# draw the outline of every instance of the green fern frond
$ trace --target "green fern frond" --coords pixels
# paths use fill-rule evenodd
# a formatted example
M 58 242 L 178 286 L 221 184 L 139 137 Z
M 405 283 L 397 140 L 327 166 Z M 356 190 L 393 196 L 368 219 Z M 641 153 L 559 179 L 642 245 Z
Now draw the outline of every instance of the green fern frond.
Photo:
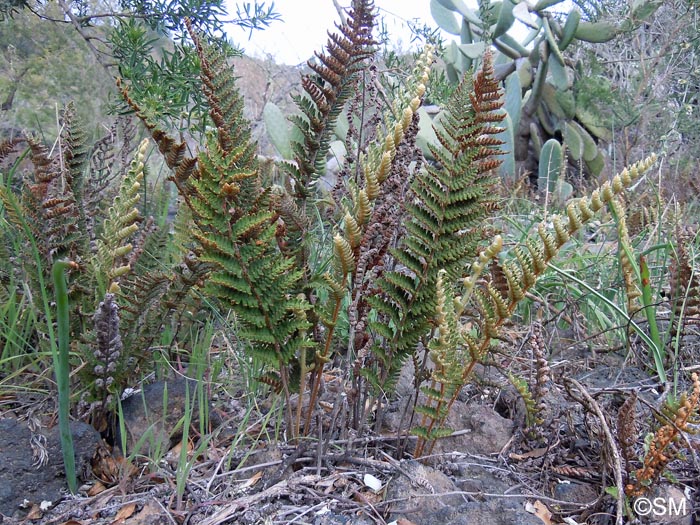
M 443 427 L 449 408 L 448 403 L 457 388 L 461 388 L 463 367 L 470 357 L 464 354 L 465 347 L 460 344 L 460 333 L 455 308 L 456 301 L 451 285 L 446 279 L 446 271 L 442 270 L 438 273 L 436 285 L 436 305 L 435 312 L 436 336 L 428 343 L 429 355 L 434 366 L 430 376 L 432 386 L 420 388 L 425 397 L 425 402 L 417 406 L 415 411 L 423 417 L 417 429 L 412 429 L 413 433 L 426 440 L 436 439 L 453 431 Z M 417 452 L 421 452 L 423 441 L 419 441 Z
M 62 127 L 61 140 L 61 150 L 64 160 L 64 164 L 66 171 L 66 175 L 80 205 L 82 199 L 82 194 L 84 171 L 87 165 L 89 154 L 87 143 L 87 134 L 78 120 L 75 111 L 75 107 L 73 102 L 69 102 L 61 113 L 61 123 Z
M 200 59 L 202 83 L 216 130 L 207 136 L 207 149 L 199 155 L 197 171 L 186 180 L 178 181 L 178 186 L 191 210 L 196 227 L 193 233 L 202 246 L 201 261 L 213 265 L 207 287 L 233 309 L 242 323 L 238 336 L 251 342 L 255 352 L 267 362 L 277 365 L 291 363 L 300 349 L 310 345 L 305 336 L 310 324 L 302 313 L 311 307 L 306 301 L 296 298 L 303 271 L 295 268 L 295 260 L 280 251 L 277 238 L 276 214 L 270 209 L 271 191 L 262 188 L 255 151 L 255 146 L 250 137 L 250 126 L 242 115 L 243 105 L 235 84 L 235 78 L 222 53 L 204 42 L 189 28 Z
M 508 286 L 508 295 L 505 312 L 502 305 L 498 308 L 481 301 L 484 326 L 498 327 L 510 316 L 529 288 L 533 286 L 552 258 L 556 256 L 563 245 L 598 211 L 605 205 L 611 205 L 616 195 L 622 194 L 631 184 L 655 162 L 657 156 L 653 155 L 627 169 L 594 191 L 591 196 L 573 200 L 574 206 L 567 206 L 568 213 L 566 218 L 555 216 L 551 218 L 552 226 L 550 231 L 543 223 L 538 226 L 537 237 L 529 239 L 514 250 L 515 257 L 503 263 L 493 262 L 506 275 Z M 489 345 L 486 337 L 481 344 L 484 348 Z M 481 287 L 487 290 L 491 283 L 487 283 Z M 487 334 L 494 330 L 490 328 L 482 331 Z
M 534 397 L 526 380 L 512 374 L 508 374 L 508 379 L 515 388 L 523 400 L 525 408 L 525 421 L 526 431 L 532 432 L 537 426 L 542 424 L 543 420 L 540 414 L 540 405 Z
M 543 223 L 539 225 L 536 237 L 526 241 L 514 249 L 514 257 L 500 263 L 495 257 L 503 244 L 499 238 L 470 266 L 472 274 L 464 279 L 465 294 L 454 303 L 459 305 L 455 315 L 460 319 L 471 302 L 479 312 L 479 317 L 471 320 L 475 323 L 476 337 L 466 333 L 461 334 L 463 344 L 470 354 L 470 361 L 463 364 L 461 383 L 455 387 L 449 383 L 441 385 L 441 392 L 448 395 L 451 390 L 451 397 L 445 404 L 449 409 L 452 405 L 476 363 L 486 356 L 493 338 L 497 337 L 504 321 L 510 317 L 528 289 L 533 286 L 548 264 L 570 237 L 598 211 L 619 195 L 655 162 L 656 156 L 652 156 L 622 172 L 593 192 L 590 198 L 586 197 L 574 201 L 576 206 L 569 206 L 569 214 L 566 219 L 556 216 L 552 218 L 552 225 L 550 229 Z M 487 264 L 492 265 L 492 272 L 498 279 L 476 281 Z M 445 419 L 422 421 L 424 428 L 440 428 Z M 416 450 L 419 456 L 429 439 L 420 438 Z M 527 394 L 520 385 L 521 394 L 525 398 Z M 498 282 L 499 275 L 505 279 L 505 283 Z M 519 387 L 518 381 L 513 380 L 515 387 Z M 574 215 L 571 210 L 576 210 Z
M 496 112 L 502 104 L 489 56 L 474 82 L 468 73 L 446 105 L 442 127 L 435 130 L 441 145 L 431 149 L 441 167 L 430 167 L 416 174 L 406 201 L 409 219 L 405 226 L 406 234 L 398 248 L 391 253 L 399 267 L 377 280 L 381 294 L 370 299 L 371 305 L 381 314 L 379 323 L 391 320 L 393 336 L 386 344 L 395 358 L 384 366 L 399 367 L 430 328 L 430 320 L 435 318 L 436 308 L 435 290 L 439 270 L 446 270 L 445 281 L 451 283 L 462 278 L 466 264 L 478 251 L 478 246 L 486 237 L 482 222 L 496 209 L 493 188 L 496 182 L 492 172 L 501 162 L 494 158 L 502 152 L 495 147 L 501 143 L 493 136 L 501 130 L 497 125 L 504 117 Z

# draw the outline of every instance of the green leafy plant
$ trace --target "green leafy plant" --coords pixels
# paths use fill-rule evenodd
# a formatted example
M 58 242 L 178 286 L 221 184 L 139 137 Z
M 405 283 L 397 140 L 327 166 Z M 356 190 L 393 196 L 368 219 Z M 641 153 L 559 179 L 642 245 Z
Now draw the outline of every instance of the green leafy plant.
M 660 379 L 666 374 L 661 335 L 637 322 L 636 308 L 646 309 L 650 322 L 657 302 L 646 271 L 627 230 L 621 197 L 655 161 L 653 155 L 606 182 L 589 196 L 567 200 L 564 176 L 565 148 L 553 138 L 539 145 L 541 187 L 558 198 L 546 202 L 544 213 L 519 225 L 519 241 L 503 241 L 502 216 L 497 172 L 514 168 L 517 121 L 526 117 L 521 79 L 513 72 L 500 87 L 501 67 L 484 44 L 496 38 L 503 54 L 513 14 L 506 3 L 493 10 L 484 2 L 476 20 L 465 10 L 460 31 L 481 27 L 481 45 L 465 48 L 482 67 L 461 71 L 455 91 L 440 90 L 442 113 L 431 123 L 422 107 L 429 92 L 435 48 L 428 44 L 408 72 L 382 68 L 373 34 L 375 11 L 370 0 L 353 0 L 351 11 L 303 76 L 295 113 L 287 117 L 270 105 L 264 115 L 282 161 L 260 163 L 229 59 L 231 49 L 191 21 L 185 23 L 189 36 L 180 43 L 187 78 L 166 75 L 159 89 L 150 90 L 150 72 L 126 71 L 118 83 L 125 104 L 141 119 L 161 153 L 179 197 L 178 217 L 168 225 L 169 189 L 149 185 L 149 140 L 136 148 L 125 131 L 121 163 L 109 164 L 107 151 L 120 149 L 105 138 L 92 145 L 69 107 L 62 115 L 60 138 L 53 153 L 38 138 L 28 138 L 27 167 L 3 176 L 1 236 L 25 251 L 17 274 L 1 283 L 27 282 L 28 293 L 8 301 L 0 328 L 19 318 L 36 326 L 14 334 L 11 353 L 23 345 L 56 352 L 60 415 L 67 416 L 71 392 L 65 379 L 71 361 L 80 367 L 78 415 L 104 431 L 125 387 L 140 380 L 144 371 L 167 369 L 186 354 L 187 374 L 197 379 L 197 388 L 186 386 L 184 416 L 177 425 L 183 432 L 174 482 L 176 507 L 183 509 L 190 470 L 209 440 L 207 424 L 200 421 L 201 439 L 190 456 L 195 407 L 207 420 L 206 365 L 213 332 L 220 334 L 241 364 L 248 396 L 270 392 L 280 396 L 260 420 L 261 428 L 252 433 L 246 413 L 230 450 L 246 442 L 249 430 L 255 443 L 285 436 L 299 445 L 319 434 L 328 439 L 382 429 L 383 418 L 402 376 L 414 365 L 406 419 L 397 426 L 401 438 L 410 430 L 417 438 L 413 456 L 429 455 L 436 440 L 453 433 L 447 418 L 480 363 L 489 362 L 506 321 L 513 318 L 539 281 L 574 284 L 603 324 L 627 324 L 647 346 Z M 626 285 L 618 291 L 598 291 L 585 274 L 551 264 L 568 243 L 569 254 L 583 249 L 569 242 L 607 208 L 616 219 L 620 275 Z M 573 21 L 553 43 L 554 22 L 539 5 L 538 45 L 547 55 L 529 89 L 551 109 L 546 73 L 572 34 Z M 525 404 L 527 425 L 534 431 L 542 424 L 548 369 L 541 341 L 532 347 L 537 369 L 536 383 L 510 377 Z M 673 311 L 682 318 L 696 284 L 692 262 L 679 257 L 673 280 Z M 583 158 L 601 153 L 563 116 L 554 131 L 570 133 L 565 146 Z M 153 428 L 137 439 L 135 449 L 152 443 L 148 467 L 156 469 L 165 451 Z M 68 280 L 51 286 L 49 270 L 56 260 L 77 262 Z M 132 45 L 150 55 L 149 32 L 133 23 Z M 159 96 L 174 83 L 189 93 L 162 104 Z M 327 158 L 340 152 L 338 173 L 331 173 Z M 51 291 L 62 295 L 56 313 L 50 301 Z M 167 386 L 163 398 L 163 413 L 169 407 Z M 126 424 L 118 421 L 125 446 Z M 202 323 L 203 304 L 210 320 Z M 143 65 L 137 52 L 133 67 Z
M 67 369 L 70 355 L 66 341 L 71 341 L 70 360 L 83 366 L 76 366 L 81 382 L 77 391 L 62 382 L 59 412 L 68 414 L 69 396 L 77 394 L 81 397 L 79 415 L 92 421 L 98 430 L 105 430 L 117 396 L 129 384 L 138 380 L 139 364 L 147 370 L 153 365 L 143 358 L 149 354 L 139 351 L 138 343 L 154 337 L 158 327 L 174 322 L 171 314 L 188 307 L 187 295 L 196 285 L 203 270 L 192 262 L 184 270 L 177 267 L 179 255 L 176 251 L 163 249 L 163 234 L 140 214 L 145 186 L 147 142 L 141 143 L 130 166 L 125 162 L 133 135 L 124 126 L 120 151 L 116 133 L 111 133 L 91 147 L 71 104 L 62 112 L 61 133 L 56 150 L 51 153 L 38 138 L 26 137 L 27 159 L 21 170 L 13 169 L 14 183 L 4 185 L 0 191 L 3 227 L 0 233 L 4 241 L 16 245 L 18 261 L 14 278 L 23 282 L 22 311 L 12 315 L 37 320 L 21 339 L 13 338 L 17 364 L 30 360 L 35 350 L 51 355 L 54 344 L 53 312 L 46 294 L 61 294 L 49 270 L 58 261 L 69 260 L 73 266 L 66 287 L 69 325 L 60 332 L 59 342 L 64 345 L 60 362 L 55 360 L 56 371 Z M 14 151 L 26 142 L 16 140 L 10 147 Z M 119 313 L 119 305 L 125 306 L 124 314 Z
M 58 349 L 52 349 L 54 354 L 54 367 L 58 392 L 58 399 L 59 405 L 58 409 L 60 438 L 66 476 L 71 493 L 75 494 L 77 490 L 77 482 L 73 438 L 70 423 L 70 368 L 69 357 L 70 335 L 70 325 L 68 299 L 68 293 L 66 283 L 65 271 L 72 267 L 76 267 L 77 263 L 66 261 L 56 261 L 53 266 L 52 271 L 53 282 L 55 291 L 58 345 Z
M 471 274 L 463 280 L 464 294 L 446 299 L 458 305 L 455 314 L 458 319 L 462 318 L 469 307 L 476 309 L 478 315 L 470 318 L 466 328 L 458 327 L 458 334 L 469 358 L 461 361 L 461 381 L 444 383 L 441 376 L 433 376 L 432 392 L 440 392 L 430 397 L 425 423 L 419 430 L 420 437 L 416 450 L 419 455 L 430 444 L 441 435 L 446 416 L 476 364 L 488 353 L 492 339 L 497 336 L 501 325 L 512 316 L 518 304 L 525 298 L 525 294 L 550 265 L 551 261 L 576 232 L 600 210 L 607 205 L 653 164 L 655 155 L 647 159 L 622 172 L 593 192 L 590 197 L 570 200 L 566 208 L 566 218 L 554 215 L 551 219 L 551 232 L 543 222 L 539 225 L 536 237 L 527 239 L 513 248 L 511 257 L 503 261 L 496 260 L 496 256 L 502 248 L 502 241 L 498 238 L 491 247 L 482 253 L 477 261 L 471 265 Z M 490 266 L 491 279 L 479 280 L 480 274 Z
M 378 281 L 377 286 L 381 292 L 369 302 L 380 315 L 370 327 L 384 338 L 377 346 L 377 371 L 367 367 L 367 374 L 375 388 L 392 388 L 404 362 L 414 351 L 420 340 L 429 334 L 436 311 L 435 289 L 439 272 L 446 271 L 445 282 L 450 284 L 461 278 L 469 260 L 475 256 L 488 233 L 482 223 L 498 208 L 492 193 L 495 183 L 492 172 L 497 167 L 500 141 L 493 136 L 502 131 L 498 125 L 504 118 L 497 111 L 502 105 L 499 89 L 493 78 L 490 60 L 487 56 L 482 70 L 474 81 L 468 76 L 453 94 L 446 108 L 445 116 L 441 121 L 442 127 L 435 130 L 441 145 L 431 150 L 441 169 L 430 167 L 417 173 L 411 185 L 406 208 L 407 219 L 405 237 L 391 254 L 395 261 L 395 269 L 384 274 Z M 453 351 L 453 358 L 444 364 L 444 370 L 454 374 L 454 362 L 459 360 L 459 355 Z
M 435 132 L 437 143 L 429 149 L 437 164 L 426 166 L 417 146 L 419 110 L 429 77 L 432 49 L 428 47 L 390 106 L 378 96 L 375 87 L 380 80 L 367 64 L 373 52 L 371 2 L 355 1 L 347 20 L 329 40 L 328 52 L 309 64 L 315 75 L 302 77 L 303 94 L 296 99 L 301 113 L 290 118 L 297 131 L 280 134 L 277 147 L 293 157 L 280 163 L 287 178 L 279 187 L 263 176 L 254 155 L 254 146 L 225 53 L 191 29 L 200 64 L 202 87 L 215 128 L 208 134 L 206 149 L 193 158 L 185 156 L 185 146 L 157 127 L 123 84 L 124 97 L 144 121 L 173 172 L 172 178 L 192 214 L 197 258 L 211 267 L 206 289 L 239 317 L 238 337 L 251 343 L 251 351 L 265 365 L 260 377 L 285 395 L 287 429 L 292 437 L 310 433 L 316 417 L 323 375 L 329 362 L 341 363 L 350 419 L 359 430 L 371 416 L 366 407 L 378 406 L 374 423 L 381 424 L 381 410 L 407 360 L 415 363 L 415 385 L 422 395 L 415 408 L 421 420 L 413 430 L 420 437 L 415 452 L 423 455 L 435 440 L 448 432 L 444 420 L 475 366 L 488 355 L 493 338 L 569 238 L 652 164 L 653 158 L 631 167 L 587 197 L 568 201 L 565 218 L 553 215 L 551 231 L 542 223 L 535 238 L 523 240 L 505 261 L 496 261 L 502 242 L 487 225 L 486 221 L 498 208 L 494 193 L 505 115 L 501 110 L 504 100 L 488 53 L 476 78 L 467 74 L 448 102 Z M 346 161 L 325 215 L 312 213 L 320 198 L 317 183 L 325 171 L 325 159 L 344 108 L 347 116 Z M 326 247 L 316 248 L 321 257 L 312 257 L 312 244 L 326 241 Z M 329 230 L 333 234 L 318 238 L 316 232 Z M 469 329 L 463 328 L 462 318 L 469 318 Z M 489 268 L 490 279 L 481 276 Z

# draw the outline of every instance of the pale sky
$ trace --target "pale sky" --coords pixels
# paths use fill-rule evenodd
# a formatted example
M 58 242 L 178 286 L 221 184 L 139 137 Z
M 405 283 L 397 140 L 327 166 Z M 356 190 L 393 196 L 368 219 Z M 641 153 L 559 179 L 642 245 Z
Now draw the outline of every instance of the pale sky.
M 314 50 L 321 50 L 327 40 L 326 30 L 335 30 L 333 23 L 339 21 L 338 15 L 332 0 L 274 0 L 275 9 L 281 16 L 281 21 L 274 22 L 265 30 L 253 32 L 251 40 L 248 40 L 248 32 L 232 27 L 227 30 L 229 38 L 236 44 L 244 49 L 248 55 L 263 57 L 271 53 L 279 63 L 298 64 L 307 61 L 312 55 Z M 406 22 L 413 19 L 420 19 L 419 26 L 426 24 L 437 27 L 430 13 L 430 0 L 374 0 L 380 17 L 384 17 L 389 32 L 396 47 L 406 49 L 410 46 L 411 33 L 408 28 Z M 235 0 L 227 0 L 230 15 L 236 15 Z M 338 0 L 341 6 L 346 7 L 350 5 L 350 0 Z M 476 0 L 466 2 L 476 4 Z

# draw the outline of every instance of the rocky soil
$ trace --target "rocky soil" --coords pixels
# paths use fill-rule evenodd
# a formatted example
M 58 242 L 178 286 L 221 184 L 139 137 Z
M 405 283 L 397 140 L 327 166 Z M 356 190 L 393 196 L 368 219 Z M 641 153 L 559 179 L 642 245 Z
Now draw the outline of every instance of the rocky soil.
M 82 485 L 78 496 L 67 495 L 55 422 L 25 416 L 20 399 L 3 403 L 0 448 L 0 511 L 6 523 L 87 524 L 327 524 L 475 525 L 480 524 L 616 524 L 618 506 L 610 488 L 616 485 L 614 463 L 604 430 L 616 426 L 612 416 L 630 390 L 639 391 L 639 434 L 643 435 L 650 407 L 660 400 L 659 386 L 643 371 L 613 355 L 591 356 L 572 374 L 572 353 L 552 357 L 553 378 L 548 395 L 547 417 L 536 434 L 524 432 L 521 400 L 512 388 L 495 389 L 496 376 L 490 368 L 479 369 L 479 380 L 465 390 L 449 420 L 454 435 L 439 441 L 429 455 L 418 461 L 410 458 L 414 438 L 396 439 L 395 427 L 402 403 L 396 403 L 387 413 L 385 433 L 348 434 L 342 439 L 305 442 L 298 446 L 274 440 L 276 418 L 262 406 L 256 415 L 245 411 L 242 399 L 220 390 L 212 396 L 210 431 L 203 435 L 195 418 L 186 443 L 177 422 L 183 412 L 185 389 L 195 385 L 180 378 L 148 385 L 124 402 L 126 456 L 84 424 L 73 425 Z M 667 478 L 659 481 L 650 496 L 675 501 L 684 515 L 634 519 L 623 510 L 619 523 L 670 523 L 686 525 L 697 523 L 700 439 L 689 435 L 685 452 L 669 465 Z M 606 417 L 603 425 L 594 407 L 581 402 L 586 392 Z M 583 391 L 572 391 L 571 378 Z M 169 391 L 167 404 L 163 405 L 163 390 Z M 405 452 L 396 458 L 400 445 Z

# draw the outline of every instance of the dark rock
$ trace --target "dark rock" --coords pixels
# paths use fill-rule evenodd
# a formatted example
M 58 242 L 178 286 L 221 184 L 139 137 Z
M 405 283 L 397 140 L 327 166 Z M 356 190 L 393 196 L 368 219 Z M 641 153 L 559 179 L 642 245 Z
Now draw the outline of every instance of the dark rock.
M 386 500 L 397 500 L 391 507 L 392 519 L 398 520 L 401 516 L 419 525 L 424 524 L 442 523 L 434 520 L 436 513 L 442 509 L 458 507 L 464 503 L 464 498 L 458 494 L 453 494 L 459 490 L 450 478 L 443 473 L 433 468 L 414 461 L 401 462 L 400 471 L 387 484 Z M 447 494 L 442 496 L 438 494 Z
M 36 464 L 31 441 L 32 433 L 25 422 L 14 419 L 0 419 L 0 514 L 12 517 L 19 517 L 23 512 L 20 506 L 26 501 L 39 505 L 45 501 L 54 504 L 60 499 L 67 489 L 58 426 L 48 430 L 42 430 L 35 435 L 43 435 L 46 440 L 43 446 L 46 462 L 42 465 Z M 79 474 L 90 471 L 90 462 L 101 440 L 99 433 L 89 425 L 72 421 L 71 428 L 73 436 L 76 461 L 76 470 Z
M 416 525 L 442 524 L 449 525 L 543 525 L 542 519 L 526 511 L 522 500 L 496 499 L 485 502 L 470 502 L 453 509 L 445 509 L 432 517 L 429 521 L 416 522 Z
M 680 488 L 666 484 L 661 485 L 656 485 L 645 497 L 647 504 L 639 507 L 636 501 L 631 504 L 635 510 L 644 510 L 644 513 L 636 512 L 642 523 L 653 525 L 691 525 L 696 522 L 693 520 L 692 503 Z M 649 507 L 649 502 L 654 506 Z
M 559 482 L 554 486 L 553 493 L 553 498 L 570 503 L 589 504 L 595 501 L 599 495 L 597 489 L 592 485 L 587 483 L 569 482 Z
M 166 453 L 182 436 L 182 425 L 179 424 L 186 412 L 186 396 L 189 391 L 189 402 L 192 410 L 191 423 L 197 426 L 199 421 L 199 401 L 197 397 L 197 381 L 180 378 L 171 380 L 159 381 L 144 386 L 142 390 L 123 400 L 121 410 L 126 433 L 124 440 L 120 435 L 118 425 L 115 445 L 121 449 L 125 440 L 127 452 L 152 456 Z
M 495 493 L 503 493 L 512 487 L 513 481 L 507 477 L 507 473 L 500 472 L 497 470 L 492 471 L 485 466 L 473 464 L 457 464 L 457 473 L 459 477 L 457 484 L 460 489 L 466 492 Z

